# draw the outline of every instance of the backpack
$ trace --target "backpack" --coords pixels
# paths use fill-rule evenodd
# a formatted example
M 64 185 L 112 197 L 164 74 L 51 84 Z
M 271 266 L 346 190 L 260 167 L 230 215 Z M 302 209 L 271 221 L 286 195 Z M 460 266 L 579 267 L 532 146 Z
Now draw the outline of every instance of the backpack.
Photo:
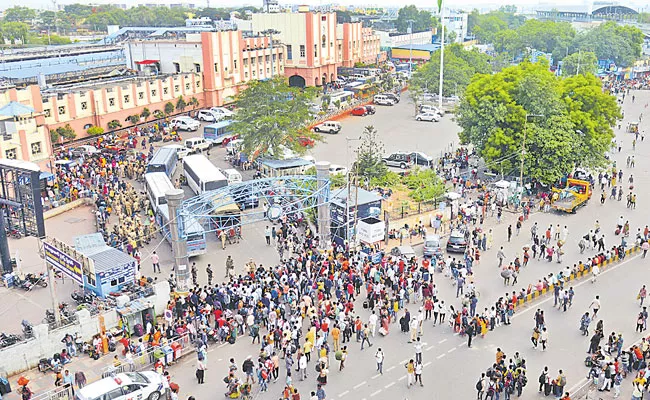
M 564 387 L 566 384 L 566 380 L 565 376 L 561 375 L 560 377 L 559 384 L 560 387 Z
M 527 384 L 528 380 L 526 376 L 524 375 L 522 376 L 521 377 L 521 383 L 522 387 L 525 387 Z
M 477 391 L 481 391 L 482 389 L 482 381 L 480 378 L 479 380 L 476 384 L 476 389 Z
M 547 379 L 545 373 L 542 373 L 539 377 L 538 382 L 541 384 L 545 383 Z

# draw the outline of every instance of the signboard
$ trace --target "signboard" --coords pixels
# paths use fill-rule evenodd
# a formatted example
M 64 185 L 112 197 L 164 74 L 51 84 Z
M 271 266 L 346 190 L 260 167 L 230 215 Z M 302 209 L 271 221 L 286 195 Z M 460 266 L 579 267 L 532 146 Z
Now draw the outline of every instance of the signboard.
M 65 253 L 47 242 L 43 242 L 43 247 L 46 263 L 48 264 L 57 270 L 67 275 L 76 282 L 83 286 L 82 264 Z
M 135 277 L 135 262 L 131 262 L 113 268 L 107 271 L 103 271 L 98 273 L 100 280 L 101 285 L 108 284 L 113 281 L 117 281 L 119 285 L 124 282 L 132 282 Z M 111 285 L 112 286 L 118 286 L 116 285 Z
M 367 219 L 359 221 L 357 225 L 357 238 L 361 241 L 367 243 L 374 243 L 383 240 L 385 236 L 384 227 L 383 222 L 375 218 L 367 218 Z

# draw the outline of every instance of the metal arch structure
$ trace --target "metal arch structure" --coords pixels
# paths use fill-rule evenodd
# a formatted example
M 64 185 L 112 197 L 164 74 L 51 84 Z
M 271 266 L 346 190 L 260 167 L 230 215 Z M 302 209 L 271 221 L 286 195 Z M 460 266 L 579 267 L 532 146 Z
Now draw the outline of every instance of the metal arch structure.
M 305 211 L 317 208 L 322 205 L 328 205 L 330 198 L 330 179 L 320 179 L 312 175 L 292 175 L 247 181 L 231 185 L 215 190 L 206 192 L 182 202 L 177 212 L 180 221 L 186 222 L 179 224 L 180 238 L 186 238 L 185 227 L 188 217 L 196 220 L 201 224 L 205 232 L 218 232 L 224 229 L 234 228 L 266 220 L 276 221 L 286 217 L 291 220 L 305 219 Z M 260 207 L 264 202 L 269 206 L 264 208 Z M 251 210 L 247 211 L 250 205 Z

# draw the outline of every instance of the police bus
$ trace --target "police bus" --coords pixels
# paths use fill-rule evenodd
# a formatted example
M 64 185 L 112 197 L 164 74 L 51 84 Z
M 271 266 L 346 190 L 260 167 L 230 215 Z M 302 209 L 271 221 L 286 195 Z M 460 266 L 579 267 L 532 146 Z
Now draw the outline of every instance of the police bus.
M 185 233 L 187 248 L 187 253 L 189 257 L 205 254 L 207 251 L 207 245 L 205 231 L 203 227 L 196 218 L 189 216 L 184 216 L 178 221 L 181 231 Z M 165 204 L 160 206 L 156 215 L 157 222 L 161 226 L 163 235 L 171 245 L 171 234 L 169 228 L 169 211 L 168 206 Z
M 214 190 L 228 185 L 228 180 L 204 155 L 198 154 L 185 157 L 183 160 L 183 172 L 189 187 L 198 195 L 208 191 Z
M 229 138 L 233 135 L 231 131 L 230 125 L 232 124 L 232 120 L 226 120 L 214 124 L 206 125 L 203 132 L 203 138 L 207 141 L 213 144 L 222 144 L 225 138 Z
M 177 149 L 167 147 L 163 147 L 158 149 L 151 160 L 149 162 L 147 166 L 146 173 L 158 172 L 163 172 L 171 179 L 176 169 L 178 158 Z
M 175 189 L 169 177 L 164 172 L 153 172 L 145 174 L 145 186 L 148 198 L 151 203 L 152 208 L 156 213 L 160 206 L 168 204 L 164 194 L 170 190 Z

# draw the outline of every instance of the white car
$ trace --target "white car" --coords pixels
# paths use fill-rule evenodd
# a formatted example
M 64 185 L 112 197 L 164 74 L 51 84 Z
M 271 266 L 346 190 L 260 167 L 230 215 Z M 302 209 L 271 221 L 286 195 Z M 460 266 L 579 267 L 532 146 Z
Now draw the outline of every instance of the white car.
M 422 121 L 437 122 L 440 120 L 440 116 L 436 113 L 432 112 L 423 112 L 419 114 L 414 118 L 418 121 Z
M 87 145 L 81 145 L 74 149 L 73 150 L 72 152 L 74 157 L 83 157 L 94 154 L 98 153 L 99 151 L 95 146 Z
M 87 385 L 77 391 L 75 396 L 75 400 L 127 400 L 131 399 L 148 400 L 158 400 L 162 398 L 169 386 L 166 378 L 153 371 L 145 371 L 141 372 L 131 372 L 121 373 L 100 380 Z
M 179 130 L 190 131 L 197 131 L 201 125 L 199 121 L 187 116 L 178 116 L 170 121 L 170 125 L 174 128 Z
M 163 146 L 163 148 L 173 148 L 177 150 L 177 155 L 179 160 L 181 160 L 187 156 L 192 154 L 196 151 L 178 144 L 171 144 Z
M 340 174 L 344 175 L 347 174 L 348 170 L 346 167 L 340 165 L 332 164 L 331 164 L 329 168 L 329 171 L 330 175 L 336 175 Z
M 207 109 L 208 110 L 199 110 L 196 115 L 196 117 L 199 121 L 212 122 L 216 122 L 220 119 L 220 115 L 219 115 L 211 110 Z
M 211 111 L 221 119 L 228 118 L 234 116 L 234 112 L 226 108 L 222 107 L 211 107 L 210 110 Z
M 438 114 L 441 118 L 444 114 L 444 111 L 443 111 L 432 105 L 426 104 L 424 104 L 419 107 L 421 113 L 425 113 L 430 112 Z
M 226 145 L 226 150 L 227 154 L 234 155 L 238 152 L 243 142 L 243 140 L 239 139 L 229 141 Z
M 322 133 L 336 134 L 340 132 L 342 128 L 341 124 L 337 121 L 326 121 L 322 123 L 317 125 L 313 128 L 315 132 Z

